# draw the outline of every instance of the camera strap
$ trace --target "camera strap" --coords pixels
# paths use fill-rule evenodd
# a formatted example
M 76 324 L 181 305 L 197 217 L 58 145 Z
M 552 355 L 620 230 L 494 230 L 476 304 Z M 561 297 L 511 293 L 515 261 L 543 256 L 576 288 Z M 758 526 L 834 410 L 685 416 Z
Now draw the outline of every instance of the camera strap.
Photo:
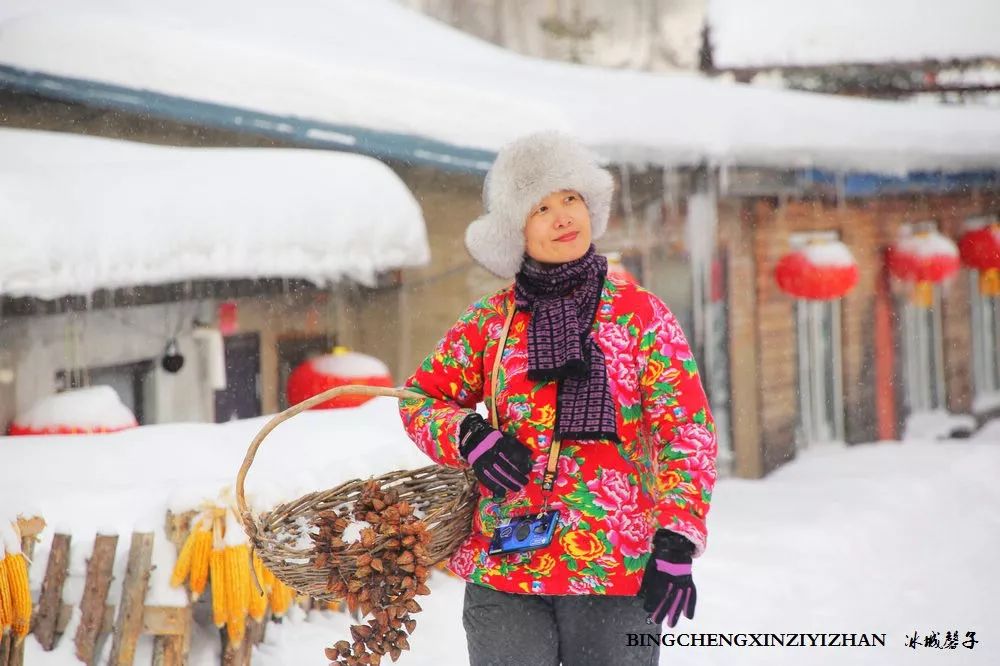
M 557 475 L 558 467 L 558 459 L 561 447 L 561 441 L 554 437 L 550 445 L 546 469 L 543 479 L 542 488 L 546 494 L 552 490 Z
M 516 304 L 511 302 L 498 343 L 496 354 L 494 360 L 491 379 L 491 419 L 493 428 L 499 430 L 497 410 L 496 405 L 498 376 L 502 357 L 512 320 L 516 310 Z M 554 437 L 550 445 L 548 458 L 542 484 L 542 489 L 546 496 L 545 506 L 548 507 L 548 496 L 554 485 L 558 469 L 558 459 L 561 447 L 560 439 Z

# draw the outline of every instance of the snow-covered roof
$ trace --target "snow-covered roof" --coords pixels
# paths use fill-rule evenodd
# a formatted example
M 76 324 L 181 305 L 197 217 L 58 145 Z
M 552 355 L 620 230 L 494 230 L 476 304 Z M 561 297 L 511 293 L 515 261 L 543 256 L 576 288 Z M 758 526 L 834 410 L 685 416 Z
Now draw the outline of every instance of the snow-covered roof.
M 235 111 L 223 120 L 233 127 L 249 123 L 242 109 L 271 114 L 258 127 L 305 140 L 332 134 L 336 141 L 359 148 L 356 129 L 432 139 L 449 146 L 493 151 L 515 137 L 540 129 L 567 129 L 612 160 L 680 164 L 739 164 L 785 168 L 806 166 L 899 174 L 915 170 L 970 170 L 995 167 L 1000 161 L 1000 117 L 991 109 L 952 108 L 849 99 L 798 92 L 758 89 L 690 75 L 665 75 L 585 67 L 524 57 L 478 40 L 389 1 L 289 0 L 279 8 L 263 0 L 164 0 L 150 4 L 118 0 L 91 0 L 84 11 L 76 0 L 48 0 L 41 11 L 34 0 L 6 0 L 0 7 L 0 79 L 21 76 L 21 85 L 53 95 L 66 95 L 79 80 L 116 86 L 100 92 L 76 91 L 84 99 L 162 113 L 193 112 L 195 103 Z M 435 159 L 414 149 L 411 159 Z M 337 132 L 322 129 L 323 123 L 334 124 Z
M 164 147 L 72 135 L 9 129 L 0 131 L 0 294 L 49 298 L 107 288 L 157 284 L 198 279 L 286 277 L 307 279 L 320 284 L 346 277 L 371 285 L 380 271 L 429 262 L 429 249 L 421 208 L 401 179 L 379 160 L 346 153 L 288 149 Z
M 742 68 L 826 65 L 852 63 L 877 63 L 966 60 L 1000 57 L 1000 4 L 995 0 L 850 0 L 836 2 L 821 0 L 708 0 L 707 18 L 713 50 L 713 64 L 720 68 Z

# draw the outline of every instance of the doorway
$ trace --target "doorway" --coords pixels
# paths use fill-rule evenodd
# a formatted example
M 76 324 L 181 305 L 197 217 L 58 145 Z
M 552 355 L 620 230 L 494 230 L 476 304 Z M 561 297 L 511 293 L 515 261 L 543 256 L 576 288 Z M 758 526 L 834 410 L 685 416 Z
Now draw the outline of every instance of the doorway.
M 258 333 L 246 333 L 225 337 L 225 359 L 227 388 L 215 391 L 215 421 L 220 423 L 236 419 L 252 418 L 261 415 L 260 375 L 260 338 Z

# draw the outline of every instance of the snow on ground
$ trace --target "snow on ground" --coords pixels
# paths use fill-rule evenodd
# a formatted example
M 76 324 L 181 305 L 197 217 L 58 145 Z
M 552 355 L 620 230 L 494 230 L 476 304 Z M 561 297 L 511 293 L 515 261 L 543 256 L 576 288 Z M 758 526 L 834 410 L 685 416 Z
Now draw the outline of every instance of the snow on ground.
M 804 659 L 821 664 L 994 664 L 999 656 L 1000 580 L 995 557 L 1000 550 L 1000 493 L 1000 424 L 997 420 L 968 440 L 914 441 L 810 448 L 763 480 L 724 479 L 717 484 L 709 520 L 709 549 L 694 565 L 700 598 L 694 622 L 682 619 L 675 631 L 734 632 L 885 632 L 886 648 L 680 648 L 663 648 L 662 664 L 799 664 Z M 31 568 L 32 589 L 37 597 L 53 532 L 71 530 L 73 543 L 66 601 L 78 602 L 94 531 L 118 532 L 125 543 L 132 529 L 154 529 L 159 544 L 149 603 L 183 603 L 183 595 L 164 584 L 175 556 L 161 529 L 166 508 L 185 509 L 212 497 L 233 480 L 247 446 L 267 417 L 227 423 L 146 426 L 110 435 L 0 438 L 0 505 L 5 513 L 41 514 L 49 521 Z M 281 425 L 264 441 L 246 486 L 256 510 L 356 477 L 427 464 L 424 457 L 403 434 L 392 398 L 377 398 L 357 408 L 301 414 Z M 436 572 L 405 665 L 466 664 L 461 618 L 463 583 Z M 313 611 L 271 626 L 253 661 L 263 666 L 296 666 L 325 663 L 321 648 L 347 635 L 348 617 L 330 611 Z M 905 636 L 935 631 L 976 631 L 979 646 L 949 651 L 904 648 Z M 202 627 L 194 640 L 192 665 L 207 666 L 218 662 L 217 632 Z M 28 664 L 73 665 L 72 641 L 64 639 L 56 651 L 47 655 L 29 637 Z M 119 548 L 115 568 L 116 580 L 122 580 L 127 552 Z M 136 663 L 147 663 L 149 642 L 143 643 Z M 120 591 L 112 585 L 112 604 Z
M 578 66 L 524 57 L 483 42 L 387 0 L 291 0 L 278 7 L 263 0 L 167 0 L 150 4 L 126 0 L 91 0 L 83 12 L 76 0 L 48 0 L 41 10 L 36 0 L 5 0 L 0 7 L 0 64 L 57 76 L 85 79 L 228 106 L 438 140 L 455 145 L 493 150 L 525 132 L 551 128 L 569 130 L 610 159 L 672 164 L 745 164 L 783 168 L 812 166 L 898 173 L 920 169 L 958 170 L 995 167 L 1000 155 L 1000 122 L 993 110 L 891 103 L 749 87 L 688 75 L 666 75 Z M 976 34 L 995 35 L 993 8 L 976 25 Z M 854 38 L 851 47 L 880 41 Z M 925 23 L 938 29 L 942 23 L 936 18 Z
M 0 207 L 5 211 L 0 226 L 0 294 L 49 298 L 69 293 L 88 293 L 96 289 L 200 279 L 279 277 L 308 279 L 320 284 L 347 276 L 373 286 L 377 272 L 428 263 L 430 254 L 421 207 L 401 179 L 380 161 L 357 155 L 315 150 L 164 147 L 56 133 L 0 129 Z
M 913 62 L 999 56 L 1000 6 L 995 0 L 953 0 L 945 4 L 937 0 L 893 0 L 830 2 L 822 0 L 708 0 L 708 22 L 715 66 L 725 68 L 765 66 L 823 65 L 849 63 Z

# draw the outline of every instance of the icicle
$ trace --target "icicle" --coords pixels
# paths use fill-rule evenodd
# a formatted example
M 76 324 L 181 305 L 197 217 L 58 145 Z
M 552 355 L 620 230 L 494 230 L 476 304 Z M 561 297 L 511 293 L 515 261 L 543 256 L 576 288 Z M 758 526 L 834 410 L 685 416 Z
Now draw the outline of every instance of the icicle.
M 845 210 L 847 205 L 846 190 L 846 174 L 842 171 L 837 171 L 835 175 L 836 191 L 836 208 L 841 211 Z
M 726 197 L 729 192 L 730 184 L 730 165 L 724 164 L 717 167 L 718 175 L 718 196 L 722 198 Z
M 624 212 L 628 238 L 631 240 L 634 234 L 634 208 L 631 194 L 630 169 L 628 165 L 624 163 L 621 166 L 622 201 Z
M 669 216 L 675 215 L 679 208 L 680 193 L 679 178 L 679 174 L 676 168 L 671 166 L 664 169 L 662 175 L 662 181 L 663 201 L 665 208 L 665 213 Z

